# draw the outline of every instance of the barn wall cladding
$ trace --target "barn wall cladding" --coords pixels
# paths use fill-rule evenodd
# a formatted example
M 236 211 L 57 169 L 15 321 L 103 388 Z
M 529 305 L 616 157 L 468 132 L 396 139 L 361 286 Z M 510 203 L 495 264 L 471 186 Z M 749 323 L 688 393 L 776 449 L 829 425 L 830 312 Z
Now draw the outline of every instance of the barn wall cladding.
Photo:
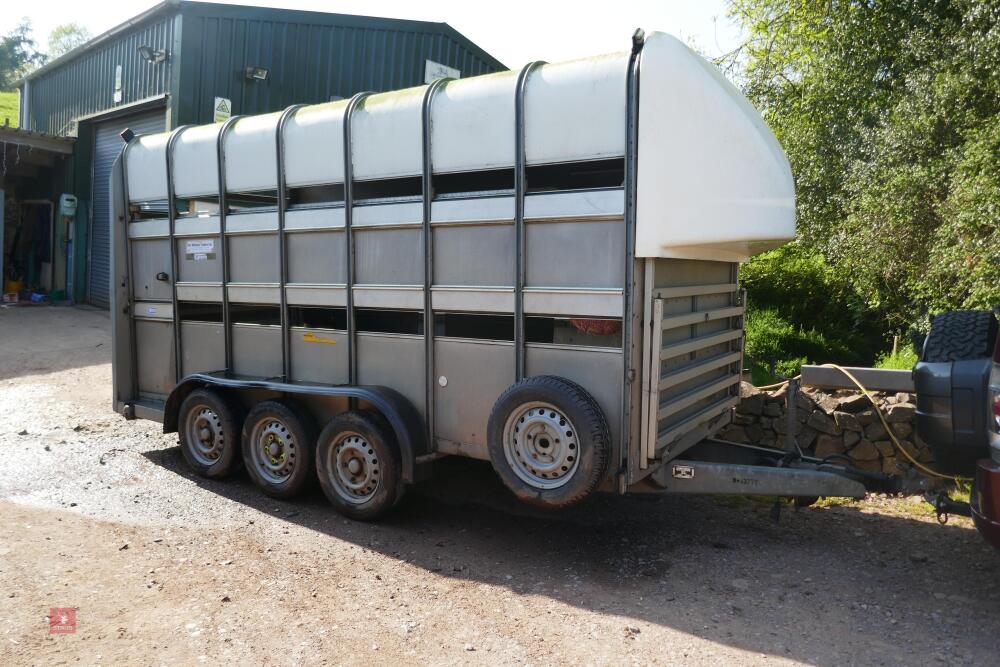
M 426 59 L 460 70 L 462 78 L 502 70 L 504 66 L 446 25 L 307 12 L 290 12 L 288 18 L 270 9 L 192 6 L 184 12 L 182 43 L 183 61 L 181 78 L 187 82 L 179 94 L 180 123 L 203 123 L 212 121 L 212 102 L 217 95 L 232 100 L 234 113 L 253 114 L 281 109 L 295 103 L 318 103 L 349 96 L 358 91 L 385 91 L 423 84 Z M 244 73 L 247 65 L 269 70 L 265 81 L 249 80 Z
M 77 196 L 82 206 L 74 230 L 75 281 L 73 298 L 102 306 L 107 302 L 100 285 L 93 281 L 93 262 L 107 263 L 108 248 L 92 239 L 107 239 L 106 205 L 92 201 L 107 191 L 106 184 L 92 182 L 106 177 L 106 169 L 95 161 L 99 137 L 113 137 L 110 129 L 138 126 L 157 113 L 163 120 L 163 129 L 214 122 L 215 98 L 225 98 L 232 114 L 256 114 L 280 110 L 293 104 L 326 102 L 364 91 L 380 92 L 424 84 L 427 60 L 459 71 L 462 78 L 506 69 L 504 65 L 447 24 L 317 12 L 169 0 L 147 10 L 28 75 L 21 84 L 21 126 L 38 132 L 77 137 L 75 153 L 57 177 L 58 188 Z M 248 77 L 248 67 L 266 71 L 266 77 Z
M 29 76 L 28 119 L 22 118 L 22 126 L 35 131 L 60 135 L 76 135 L 79 120 L 165 94 L 170 90 L 175 63 L 171 58 L 156 66 L 146 62 L 139 53 L 139 47 L 145 45 L 154 49 L 173 50 L 178 21 L 176 16 L 160 16 L 155 17 L 85 51 L 61 64 L 57 61 Z M 120 82 L 121 98 L 116 102 L 116 93 L 119 65 L 121 69 Z

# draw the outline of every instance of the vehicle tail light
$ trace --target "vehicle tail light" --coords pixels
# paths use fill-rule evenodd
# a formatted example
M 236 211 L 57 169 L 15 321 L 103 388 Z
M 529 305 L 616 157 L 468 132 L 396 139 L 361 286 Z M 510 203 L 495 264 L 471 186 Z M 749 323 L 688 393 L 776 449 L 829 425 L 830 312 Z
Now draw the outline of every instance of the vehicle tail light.
M 1000 433 L 1000 362 L 995 361 L 992 368 L 989 386 L 989 402 L 991 414 L 990 425 L 993 431 Z
M 993 429 L 1000 434 L 1000 388 L 996 388 L 992 393 Z

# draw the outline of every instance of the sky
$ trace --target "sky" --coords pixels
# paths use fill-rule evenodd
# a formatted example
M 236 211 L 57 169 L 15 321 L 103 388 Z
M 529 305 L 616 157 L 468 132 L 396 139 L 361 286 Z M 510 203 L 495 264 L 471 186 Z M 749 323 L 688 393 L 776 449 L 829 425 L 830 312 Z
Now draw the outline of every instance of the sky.
M 740 32 L 725 16 L 725 0 L 503 0 L 493 3 L 470 0 L 244 0 L 225 4 L 255 5 L 446 22 L 508 66 L 514 68 L 534 60 L 558 61 L 627 49 L 632 32 L 638 27 L 672 33 L 712 57 L 732 50 L 739 42 Z M 0 21 L 0 34 L 9 32 L 23 15 L 31 20 L 35 39 L 43 50 L 52 29 L 62 23 L 74 21 L 82 24 L 95 36 L 158 3 L 150 1 L 129 2 L 64 0 L 33 0 L 27 3 L 18 3 L 20 12 L 5 10 Z

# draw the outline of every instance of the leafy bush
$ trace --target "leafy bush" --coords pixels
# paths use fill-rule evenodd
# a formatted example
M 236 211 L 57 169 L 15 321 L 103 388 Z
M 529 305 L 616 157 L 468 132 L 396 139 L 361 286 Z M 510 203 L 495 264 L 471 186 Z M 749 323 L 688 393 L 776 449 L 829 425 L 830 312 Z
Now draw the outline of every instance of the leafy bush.
M 795 375 L 802 363 L 821 363 L 832 362 L 847 365 L 869 365 L 875 358 L 877 351 L 885 347 L 885 337 L 879 314 L 870 310 L 848 282 L 837 275 L 819 254 L 794 243 L 753 258 L 741 271 L 741 283 L 748 291 L 747 356 L 767 368 L 771 375 L 788 376 Z
M 801 373 L 801 367 L 811 362 L 805 357 L 799 357 L 797 358 L 780 360 L 775 367 L 775 376 L 783 379 L 793 377 Z
M 813 328 L 806 329 L 791 322 L 774 309 L 758 309 L 750 307 L 747 312 L 745 323 L 745 353 L 751 363 L 751 368 L 759 367 L 754 375 L 754 381 L 758 382 L 794 376 L 800 372 L 801 365 L 809 363 L 825 363 L 851 355 L 838 341 L 831 341 L 822 333 Z M 766 374 L 759 371 L 766 370 Z

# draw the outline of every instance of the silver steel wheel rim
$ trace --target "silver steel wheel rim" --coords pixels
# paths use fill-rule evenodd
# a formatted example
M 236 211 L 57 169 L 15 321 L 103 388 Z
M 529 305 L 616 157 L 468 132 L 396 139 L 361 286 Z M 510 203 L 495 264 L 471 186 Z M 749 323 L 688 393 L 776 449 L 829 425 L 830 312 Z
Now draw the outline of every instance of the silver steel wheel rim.
M 264 480 L 274 484 L 280 484 L 286 481 L 293 472 L 296 466 L 297 444 L 289 428 L 282 421 L 272 418 L 263 418 L 254 425 L 250 437 L 251 456 L 257 471 Z
M 328 449 L 326 457 L 327 474 L 333 488 L 340 497 L 350 504 L 360 505 L 372 498 L 378 490 L 382 474 L 380 462 L 376 451 L 359 433 L 347 432 L 339 435 Z
M 556 407 L 544 402 L 531 402 L 522 405 L 512 412 L 505 424 L 503 435 L 504 451 L 507 462 L 518 478 L 534 488 L 546 490 L 558 488 L 569 482 L 579 465 L 579 447 L 577 431 L 571 421 Z
M 185 428 L 186 441 L 189 446 L 190 453 L 198 463 L 207 466 L 214 465 L 221 457 L 226 443 L 221 419 L 218 414 L 206 405 L 198 405 L 188 413 Z

